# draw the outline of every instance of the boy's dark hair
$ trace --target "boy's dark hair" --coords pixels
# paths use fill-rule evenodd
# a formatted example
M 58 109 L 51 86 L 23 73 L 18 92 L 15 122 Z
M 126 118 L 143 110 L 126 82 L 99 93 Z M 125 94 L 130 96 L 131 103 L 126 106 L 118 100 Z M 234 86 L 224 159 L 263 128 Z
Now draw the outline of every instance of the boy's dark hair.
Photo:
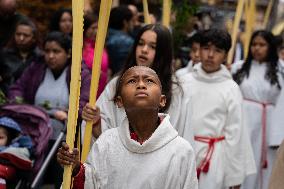
M 189 38 L 188 39 L 187 43 L 189 47 L 192 47 L 193 43 L 199 43 L 200 45 L 202 37 L 201 32 L 202 31 L 198 31 L 195 33 Z
M 123 29 L 124 23 L 124 21 L 128 21 L 127 22 L 132 19 L 133 15 L 131 11 L 126 5 L 121 5 L 123 6 L 119 6 L 114 8 L 113 7 L 110 13 L 109 23 L 109 27 L 113 29 L 119 30 Z
M 227 31 L 219 29 L 211 29 L 207 30 L 204 30 L 201 35 L 202 35 L 200 43 L 200 47 L 208 45 L 208 43 L 212 43 L 214 45 L 218 48 L 225 50 L 225 51 L 227 54 L 231 47 L 231 37 L 229 33 Z

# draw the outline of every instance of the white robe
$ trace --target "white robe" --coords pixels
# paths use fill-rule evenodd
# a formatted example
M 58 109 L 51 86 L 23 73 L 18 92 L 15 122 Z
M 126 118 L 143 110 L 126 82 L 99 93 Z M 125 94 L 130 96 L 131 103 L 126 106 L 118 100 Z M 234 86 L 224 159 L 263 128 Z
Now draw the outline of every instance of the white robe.
M 96 105 L 100 108 L 101 115 L 101 119 L 102 131 L 112 128 L 114 128 L 121 124 L 122 120 L 126 119 L 126 114 L 124 108 L 118 108 L 115 104 L 113 100 L 115 94 L 118 77 L 115 77 L 109 82 L 97 101 Z M 181 88 L 174 84 L 172 92 L 172 100 L 169 108 L 167 112 L 170 116 L 170 120 L 175 129 L 178 131 L 179 136 L 181 136 L 188 140 L 192 145 L 193 141 L 193 137 L 192 133 L 185 133 L 184 130 L 188 125 L 188 112 L 189 114 L 188 107 L 188 100 L 184 94 Z
M 192 147 L 187 141 L 180 137 L 172 127 L 169 120 L 169 116 L 166 116 L 150 138 L 141 145 L 130 138 L 129 125 L 127 118 L 122 122 L 122 126 L 105 131 L 93 145 L 85 164 L 85 188 L 106 189 L 173 189 L 197 189 L 198 186 L 196 174 L 195 157 Z
M 186 67 L 179 69 L 175 72 L 177 77 L 180 77 L 184 75 L 193 71 L 193 62 L 194 61 L 190 60 L 187 65 Z
M 224 136 L 225 139 L 216 143 L 210 164 L 209 171 L 206 173 L 200 173 L 199 186 L 200 189 L 221 189 L 242 184 L 246 175 L 251 174 L 255 172 L 255 167 L 253 155 L 247 131 L 246 130 L 243 125 L 242 110 L 242 96 L 239 87 L 232 79 L 231 75 L 225 66 L 222 65 L 220 70 L 211 74 L 207 74 L 201 67 L 201 64 L 197 64 L 194 68 L 193 72 L 183 76 L 182 85 L 184 85 L 185 94 L 189 96 L 191 112 L 189 122 L 190 126 L 186 132 L 191 132 L 193 131 L 195 136 L 211 137 L 214 138 Z M 204 158 L 208 149 L 208 144 L 197 141 L 194 143 L 196 155 L 197 165 L 198 167 Z
M 268 168 L 264 169 L 261 169 L 262 136 L 262 132 L 263 106 L 260 104 L 246 100 L 243 101 L 244 111 L 244 115 L 245 125 L 249 132 L 249 134 L 252 144 L 257 170 L 257 174 L 252 175 L 248 177 L 242 187 L 244 189 L 266 189 L 268 186 L 269 177 L 270 175 L 276 151 L 268 146 L 274 146 L 277 139 L 277 137 L 271 137 L 271 117 L 273 113 L 274 109 L 274 104 L 276 103 L 277 97 L 279 94 L 279 90 L 276 85 L 271 86 L 270 82 L 265 77 L 267 67 L 267 63 L 259 63 L 253 60 L 250 71 L 249 77 L 245 77 L 240 85 L 240 86 L 244 99 L 248 99 L 253 100 L 258 102 L 269 103 L 266 108 L 266 146 L 267 154 Z M 233 69 L 235 73 L 241 66 L 243 62 L 239 62 L 232 66 L 237 67 Z
M 279 80 L 281 87 L 281 91 L 277 101 L 275 107 L 274 111 L 272 115 L 270 138 L 270 145 L 273 146 L 279 146 L 284 138 L 284 117 L 283 119 L 284 111 L 284 60 L 279 59 L 278 65 L 279 71 Z

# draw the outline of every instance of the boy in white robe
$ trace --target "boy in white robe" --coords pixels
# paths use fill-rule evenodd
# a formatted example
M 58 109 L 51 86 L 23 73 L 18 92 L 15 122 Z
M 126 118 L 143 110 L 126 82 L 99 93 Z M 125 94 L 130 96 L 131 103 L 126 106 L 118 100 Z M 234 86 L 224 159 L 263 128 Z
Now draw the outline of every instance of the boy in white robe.
M 193 66 L 198 63 L 200 62 L 200 46 L 201 36 L 201 32 L 197 32 L 189 39 L 190 47 L 190 52 L 189 54 L 190 60 L 187 65 L 186 67 L 179 69 L 176 71 L 176 75 L 179 77 L 193 71 Z
M 161 84 L 156 73 L 151 68 L 140 66 L 136 66 L 131 68 L 124 73 L 119 81 L 119 85 L 117 91 L 116 102 L 119 107 L 124 107 L 127 115 L 121 126 L 116 128 L 110 129 L 102 133 L 91 149 L 86 163 L 80 165 L 78 158 L 78 150 L 74 149 L 70 153 L 68 145 L 64 143 L 60 149 L 57 156 L 58 162 L 62 165 L 73 165 L 74 183 L 72 187 L 78 189 L 83 188 L 98 188 L 102 189 L 123 188 L 131 188 L 140 189 L 144 188 L 161 189 L 197 189 L 198 185 L 197 182 L 194 151 L 191 146 L 187 141 L 180 137 L 169 122 L 169 116 L 162 114 L 158 115 L 159 109 L 165 105 L 166 100 L 165 96 L 161 94 Z
M 195 148 L 197 163 L 197 173 L 199 177 L 199 189 L 218 189 L 231 188 L 238 189 L 243 182 L 246 175 L 254 173 L 255 169 L 254 160 L 250 143 L 247 131 L 244 129 L 242 121 L 242 96 L 238 85 L 233 81 L 230 73 L 222 63 L 226 61 L 227 54 L 231 46 L 231 37 L 226 31 L 212 29 L 205 31 L 202 35 L 200 54 L 201 62 L 194 67 L 193 72 L 183 76 L 184 79 L 182 80 L 185 91 L 185 95 L 189 96 L 189 105 L 191 109 L 191 115 L 189 121 L 189 126 L 185 132 L 193 132 L 195 139 Z

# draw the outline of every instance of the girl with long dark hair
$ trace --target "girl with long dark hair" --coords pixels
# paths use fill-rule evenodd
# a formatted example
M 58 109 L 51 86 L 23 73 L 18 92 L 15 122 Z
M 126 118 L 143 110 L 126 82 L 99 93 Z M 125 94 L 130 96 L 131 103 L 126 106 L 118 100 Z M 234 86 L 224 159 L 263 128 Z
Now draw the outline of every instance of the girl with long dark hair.
M 152 68 L 158 75 L 162 85 L 162 91 L 166 98 L 166 105 L 159 111 L 162 112 L 167 113 L 171 116 L 170 120 L 172 124 L 177 130 L 180 136 L 183 136 L 190 141 L 193 139 L 193 135 L 188 133 L 185 137 L 184 131 L 185 125 L 186 127 L 187 101 L 183 97 L 183 92 L 172 71 L 172 61 L 173 57 L 172 40 L 171 34 L 167 28 L 158 24 L 151 24 L 143 27 L 138 34 L 134 42 L 133 47 L 125 64 L 122 70 L 118 75 L 125 72 L 129 68 L 137 65 L 140 66 L 146 66 Z M 94 122 L 94 126 L 98 125 L 100 126 L 94 127 L 93 133 L 95 137 L 98 137 L 101 131 L 119 126 L 121 122 L 126 116 L 124 108 L 118 108 L 114 102 L 117 96 L 117 91 L 118 77 L 111 80 L 97 101 L 97 108 L 93 108 L 88 104 L 84 107 L 82 115 L 83 119 L 87 121 L 90 120 Z
M 278 60 L 274 35 L 267 31 L 261 30 L 253 33 L 249 47 L 249 51 L 247 59 L 242 63 L 236 63 L 232 69 L 235 73 L 233 76 L 235 80 L 240 86 L 244 99 L 243 103 L 245 124 L 248 129 L 252 144 L 257 168 L 257 174 L 247 178 L 242 188 L 250 188 L 259 189 L 268 187 L 268 182 L 276 150 L 271 147 L 278 146 L 282 141 L 277 137 L 271 137 L 271 116 L 279 94 L 281 87 L 279 83 L 277 62 Z

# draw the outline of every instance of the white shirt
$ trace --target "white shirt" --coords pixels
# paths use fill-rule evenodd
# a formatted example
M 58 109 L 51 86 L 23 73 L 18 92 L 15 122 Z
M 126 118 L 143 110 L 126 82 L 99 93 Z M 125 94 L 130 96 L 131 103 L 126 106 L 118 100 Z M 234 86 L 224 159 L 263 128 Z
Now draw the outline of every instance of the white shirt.
M 176 76 L 179 77 L 183 76 L 184 75 L 193 71 L 193 62 L 194 61 L 190 60 L 187 65 L 186 67 L 179 69 L 176 71 Z
M 65 68 L 61 75 L 56 79 L 55 79 L 53 74 L 51 70 L 47 67 L 44 78 L 39 87 L 36 93 L 35 98 L 35 105 L 40 105 L 44 104 L 48 102 L 51 108 L 62 109 L 66 110 L 68 108 L 69 100 L 69 90 L 66 81 L 67 68 Z
M 127 119 L 124 120 L 121 126 L 104 132 L 93 145 L 85 164 L 85 188 L 116 189 L 126 188 L 145 189 L 197 189 L 198 185 L 196 175 L 195 158 L 193 150 L 190 144 L 185 140 L 178 136 L 178 134 L 173 128 L 169 120 L 169 116 L 166 116 L 150 138 L 141 145 L 130 138 L 129 124 Z

